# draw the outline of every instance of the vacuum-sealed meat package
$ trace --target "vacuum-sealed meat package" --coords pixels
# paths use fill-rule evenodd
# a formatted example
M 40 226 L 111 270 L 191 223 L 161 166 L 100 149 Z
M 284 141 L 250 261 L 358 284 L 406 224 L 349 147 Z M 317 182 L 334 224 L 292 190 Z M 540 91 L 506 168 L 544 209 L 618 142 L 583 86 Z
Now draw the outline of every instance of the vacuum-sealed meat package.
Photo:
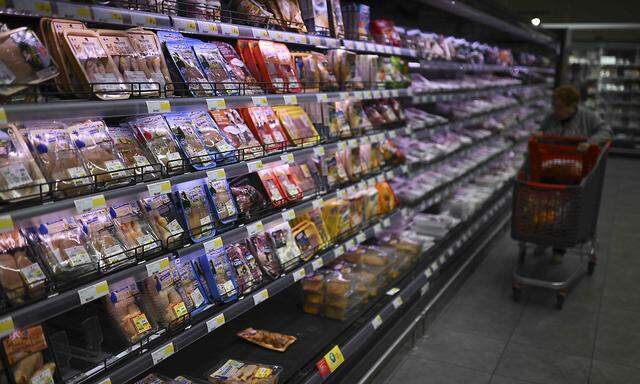
M 161 240 L 164 246 L 169 249 L 182 245 L 182 240 L 185 235 L 185 231 L 181 225 L 178 213 L 168 194 L 158 195 L 142 199 L 138 202 L 142 211 L 153 230 L 156 237 Z
M 247 243 L 251 252 L 258 261 L 264 273 L 268 276 L 273 279 L 277 278 L 282 272 L 282 268 L 276 254 L 273 246 L 269 238 L 265 232 L 264 232 L 253 235 L 247 239 Z
M 18 330 L 17 330 L 2 340 L 2 344 L 8 365 L 8 369 L 13 377 L 12 382 L 16 384 L 23 384 L 54 383 L 54 378 L 56 367 L 54 360 L 51 355 L 44 333 L 42 325 L 38 325 Z
M 259 179 L 250 175 L 231 181 L 231 191 L 235 199 L 239 211 L 249 219 L 269 207 L 267 196 L 267 192 L 263 188 Z
M 218 41 L 214 41 L 213 44 L 215 44 L 223 58 L 225 59 L 230 77 L 235 84 L 241 84 L 241 88 L 239 90 L 241 95 L 250 95 L 261 94 L 262 90 L 255 78 L 251 73 L 234 48 L 229 43 Z
M 176 287 L 183 298 L 189 311 L 193 315 L 202 311 L 209 303 L 206 292 L 203 286 L 196 276 L 194 269 L 194 264 L 189 260 L 178 258 L 173 261 L 171 270 L 174 275 L 174 278 L 178 283 Z
M 285 352 L 287 348 L 297 340 L 296 337 L 275 332 L 250 328 L 237 332 L 237 336 L 248 341 L 263 347 L 269 349 L 281 352 Z
M 18 229 L 0 234 L 0 286 L 11 306 L 19 306 L 36 299 L 43 297 L 46 293 L 47 278 L 35 255 L 32 255 L 26 239 Z
M 255 259 L 247 247 L 243 242 L 230 244 L 225 246 L 225 250 L 229 261 L 235 271 L 239 293 L 244 294 L 248 293 L 257 288 L 262 282 L 262 273 Z
M 211 116 L 206 112 L 201 111 L 199 112 L 193 112 L 189 113 L 189 118 L 192 122 L 196 130 L 200 136 L 204 145 L 211 154 L 213 155 L 216 162 L 223 162 L 227 160 L 232 161 L 237 159 L 236 149 L 227 136 L 218 126 Z
M 134 254 L 125 252 L 126 247 L 116 229 L 106 208 L 99 209 L 80 214 L 75 217 L 78 222 L 82 224 L 83 230 L 88 236 L 88 241 L 98 253 L 100 260 L 101 269 L 107 270 L 137 261 Z
M 105 306 L 109 315 L 129 344 L 132 344 L 151 334 L 157 330 L 157 326 L 151 317 L 147 314 L 142 302 L 138 288 L 135 281 L 131 278 L 123 280 L 109 285 L 110 290 L 109 294 L 105 299 Z
M 224 303 L 234 300 L 239 295 L 235 270 L 228 259 L 225 250 L 224 246 L 217 248 L 206 249 L 205 254 L 198 257 L 198 261 L 200 268 L 195 270 L 202 271 L 212 300 L 217 303 Z
M 224 131 L 234 147 L 241 151 L 241 159 L 252 159 L 256 157 L 261 156 L 265 151 L 243 120 L 238 111 L 234 109 L 223 109 L 221 110 L 210 110 L 209 112 L 220 129 Z
M 72 64 L 73 58 L 66 53 L 63 42 L 64 40 L 63 31 L 69 29 L 78 29 L 83 30 L 87 29 L 84 23 L 76 20 L 42 18 L 40 24 L 40 29 L 44 38 L 44 42 L 52 57 L 59 69 L 60 73 L 55 79 L 58 88 L 61 92 L 69 94 L 80 92 L 80 74 L 75 72 L 75 68 Z
M 226 179 L 218 179 L 216 180 L 209 178 L 207 182 L 209 193 L 214 204 L 214 212 L 218 222 L 219 222 L 219 226 L 223 226 L 231 224 L 237 220 L 238 210 L 236 206 L 228 183 Z
M 278 182 L 274 174 L 272 169 L 263 169 L 258 172 L 258 175 L 261 181 L 263 186 L 267 193 L 273 206 L 278 207 L 285 204 L 287 201 L 286 196 Z
M 139 206 L 136 202 L 126 202 L 110 206 L 109 211 L 110 215 L 114 223 L 115 228 L 127 251 L 132 251 L 136 256 L 159 249 L 161 244 L 151 228 Z
M 209 43 L 197 43 L 192 46 L 194 52 L 202 70 L 208 80 L 212 85 L 216 93 L 222 95 L 229 95 L 238 94 L 243 85 L 234 81 L 228 71 L 226 61 L 215 44 Z
M 279 120 L 271 108 L 272 107 L 251 107 L 240 109 L 240 113 L 247 124 L 253 133 L 264 147 L 267 152 L 279 151 L 284 149 L 287 144 L 287 140 Z
M 303 191 L 298 184 L 297 181 L 292 172 L 292 168 L 287 164 L 286 164 L 273 168 L 272 172 L 286 197 L 287 201 L 294 201 L 302 199 L 303 195 Z
M 309 144 L 316 144 L 319 140 L 320 137 L 307 113 L 299 106 L 278 106 L 273 108 L 273 109 L 279 119 L 290 142 L 298 146 L 298 145 L 303 146 Z
M 147 180 L 157 178 L 160 172 L 159 163 L 151 163 L 151 158 L 143 148 L 135 136 L 134 132 L 127 126 L 120 127 L 107 127 L 107 133 L 113 142 L 116 150 L 119 154 L 126 170 L 133 171 L 135 175 L 142 175 L 143 180 Z
M 38 167 L 22 136 L 15 126 L 11 125 L 0 126 L 0 199 L 6 201 L 17 201 L 32 198 L 38 198 L 49 192 L 49 187 L 42 173 Z
M 182 151 L 184 159 L 187 159 L 192 167 L 198 170 L 210 168 L 216 165 L 214 159 L 205 146 L 189 115 L 185 113 L 174 113 L 170 114 L 165 114 L 164 117 Z
M 162 47 L 156 35 L 151 31 L 136 28 L 126 31 L 131 43 L 138 54 L 137 59 L 137 65 L 139 70 L 144 72 L 151 81 L 158 84 L 159 88 L 167 96 L 172 96 L 173 92 L 173 86 L 171 83 L 171 79 L 167 65 L 162 51 Z
M 128 122 L 130 126 L 140 141 L 144 143 L 154 157 L 155 161 L 166 167 L 168 172 L 175 172 L 184 169 L 184 162 L 179 150 L 178 146 L 172 135 L 171 130 L 164 119 L 160 114 L 133 119 Z
M 165 41 L 164 45 L 168 54 L 171 59 L 171 69 L 176 79 L 180 79 L 184 83 L 182 87 L 185 94 L 189 96 L 210 96 L 214 94 L 212 85 L 200 68 L 198 61 L 189 41 Z
M 176 199 L 178 200 L 183 218 L 191 237 L 194 242 L 200 242 L 208 239 L 215 235 L 215 229 L 213 225 L 214 220 L 206 187 L 201 179 L 190 182 L 181 184 L 176 187 Z
M 216 367 L 207 374 L 209 382 L 213 384 L 279 384 L 279 377 L 283 370 L 283 367 L 267 364 L 258 364 L 229 359 L 225 359 L 219 363 Z
M 268 229 L 269 236 L 272 240 L 279 261 L 284 270 L 288 271 L 294 268 L 298 264 L 302 254 L 294 239 L 291 228 L 288 222 L 285 222 Z
M 152 311 L 153 317 L 161 326 L 166 327 L 173 328 L 185 322 L 189 317 L 189 312 L 183 297 L 179 293 L 176 286 L 176 282 L 170 268 L 156 273 L 144 280 L 143 284 L 143 299 L 147 307 Z

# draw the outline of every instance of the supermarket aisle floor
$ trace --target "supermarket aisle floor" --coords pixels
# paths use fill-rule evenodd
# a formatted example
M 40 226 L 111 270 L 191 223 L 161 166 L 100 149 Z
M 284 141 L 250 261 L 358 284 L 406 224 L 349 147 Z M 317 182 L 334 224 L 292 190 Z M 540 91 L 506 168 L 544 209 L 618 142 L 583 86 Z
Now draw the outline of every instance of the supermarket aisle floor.
M 609 160 L 599 223 L 600 256 L 594 276 L 582 280 L 568 296 L 562 311 L 555 310 L 555 295 L 548 291 L 525 289 L 521 303 L 512 302 L 510 276 L 518 248 L 507 233 L 495 241 L 486 258 L 465 283 L 447 307 L 413 348 L 408 347 L 395 357 L 376 379 L 375 383 L 432 384 L 554 384 L 558 383 L 623 384 L 640 383 L 640 266 L 640 175 L 640 161 L 613 158 Z

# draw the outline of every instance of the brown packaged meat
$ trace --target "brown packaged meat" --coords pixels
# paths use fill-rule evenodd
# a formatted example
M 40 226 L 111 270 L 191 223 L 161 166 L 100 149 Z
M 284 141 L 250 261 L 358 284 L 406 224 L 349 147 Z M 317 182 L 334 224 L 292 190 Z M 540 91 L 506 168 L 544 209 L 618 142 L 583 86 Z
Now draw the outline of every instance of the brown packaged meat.
M 144 181 L 159 177 L 160 164 L 152 164 L 149 156 L 136 138 L 130 127 L 124 126 L 122 127 L 107 127 L 107 133 L 113 142 L 116 149 L 121 154 L 121 159 L 126 169 L 131 170 L 137 175 L 141 175 Z
M 265 348 L 281 352 L 285 352 L 288 347 L 298 339 L 296 337 L 284 334 L 262 330 L 258 330 L 251 328 L 247 328 L 237 333 L 237 336 L 255 344 L 259 345 Z
M 53 78 L 58 75 L 58 68 L 47 50 L 33 31 L 29 30 L 25 27 L 12 30 L 0 34 L 0 95 L 8 96 L 27 88 L 28 84 L 38 84 Z
M 124 79 L 113 60 L 109 55 L 101 42 L 98 33 L 90 30 L 65 30 L 63 33 L 65 50 L 68 55 L 73 58 L 72 63 L 75 71 L 81 75 L 82 81 L 86 84 L 86 88 L 85 92 L 100 99 L 107 100 L 124 99 L 129 98 L 130 94 L 127 86 L 123 84 Z
M 121 265 L 126 263 L 136 261 L 129 254 L 125 253 L 125 247 L 122 240 L 117 232 L 109 214 L 105 208 L 77 215 L 76 218 L 83 226 L 83 230 L 87 233 L 89 237 L 88 241 L 95 249 L 99 253 L 100 261 L 100 265 L 102 269 L 107 269 Z
M 92 180 L 89 172 L 83 163 L 81 157 L 68 132 L 63 124 L 55 122 L 26 123 L 25 133 L 47 181 L 52 182 L 55 194 L 69 196 L 75 196 L 90 193 Z
M 173 275 L 168 269 L 163 271 L 155 273 L 144 281 L 144 298 L 149 303 L 148 307 L 152 309 L 154 313 L 154 317 L 160 325 L 169 327 L 177 325 L 185 321 L 188 317 L 189 313 L 184 300 L 176 288 Z
M 72 140 L 82 157 L 83 162 L 99 186 L 103 186 L 109 188 L 129 184 L 134 181 L 132 170 L 126 170 L 122 157 L 115 147 L 113 142 L 107 132 L 105 123 L 101 120 L 89 120 L 69 125 L 67 129 Z
M 11 304 L 16 305 L 21 305 L 30 299 L 36 298 L 44 294 L 44 285 L 46 281 L 46 277 L 40 265 L 28 255 L 28 245 L 26 240 L 18 230 L 14 230 L 6 233 L 0 234 L 0 286 Z
M 168 194 L 162 194 L 140 200 L 139 204 L 144 214 L 154 231 L 157 238 L 161 239 L 165 247 L 170 248 L 180 245 L 182 240 L 185 235 L 185 231 L 182 227 L 178 219 L 178 214 Z
M 49 187 L 28 148 L 23 138 L 15 126 L 11 125 L 0 126 L 0 199 L 14 201 L 25 199 L 42 197 L 41 196 L 49 192 Z
M 105 300 L 107 311 L 111 317 L 116 323 L 127 339 L 130 344 L 138 341 L 143 337 L 149 334 L 157 328 L 154 325 L 143 311 L 136 299 L 139 292 L 133 279 L 128 279 L 117 283 L 110 288 L 110 294 Z
M 154 235 L 152 230 L 141 211 L 139 206 L 134 201 L 121 204 L 110 207 L 110 212 L 114 222 L 116 230 L 123 242 L 127 250 L 135 250 L 135 255 L 140 255 L 144 252 L 151 251 L 160 248 L 160 243 Z
M 68 93 L 78 93 L 80 82 L 77 73 L 75 73 L 71 64 L 70 58 L 64 51 L 62 42 L 63 38 L 62 32 L 67 29 L 72 29 L 85 30 L 86 26 L 82 22 L 73 20 L 59 19 L 42 18 L 40 22 L 40 28 L 44 38 L 44 42 L 57 65 L 60 71 L 60 75 L 55 79 L 58 88 L 61 92 Z
M 6 355 L 14 380 L 15 384 L 54 384 L 53 377 L 55 369 L 55 363 L 45 363 L 45 353 L 48 347 L 44 335 L 43 327 L 39 325 L 25 329 L 19 330 L 11 334 L 3 340 L 3 345 Z
M 138 54 L 137 59 L 138 63 L 138 67 L 141 71 L 145 72 L 146 76 L 154 82 L 159 84 L 161 91 L 165 92 L 167 96 L 172 96 L 173 92 L 173 87 L 172 82 L 167 65 L 164 58 L 161 45 L 157 37 L 153 32 L 140 29 L 132 29 L 127 31 L 131 44 Z

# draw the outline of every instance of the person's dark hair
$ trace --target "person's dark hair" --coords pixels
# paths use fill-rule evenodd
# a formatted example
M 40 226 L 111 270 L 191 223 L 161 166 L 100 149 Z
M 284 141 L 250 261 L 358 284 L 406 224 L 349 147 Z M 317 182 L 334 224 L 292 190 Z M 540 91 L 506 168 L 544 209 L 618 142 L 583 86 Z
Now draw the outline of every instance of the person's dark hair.
M 577 106 L 579 103 L 581 98 L 580 93 L 576 87 L 572 85 L 563 85 L 558 87 L 554 90 L 553 97 L 564 105 L 570 107 Z

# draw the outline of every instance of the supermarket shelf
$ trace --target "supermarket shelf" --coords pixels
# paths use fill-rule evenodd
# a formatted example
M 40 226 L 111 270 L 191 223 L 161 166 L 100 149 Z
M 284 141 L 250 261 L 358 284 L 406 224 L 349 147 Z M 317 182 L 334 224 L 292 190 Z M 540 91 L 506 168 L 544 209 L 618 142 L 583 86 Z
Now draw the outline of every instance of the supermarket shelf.
M 195 324 L 169 339 L 156 349 L 145 351 L 123 365 L 113 370 L 107 375 L 91 382 L 103 383 L 124 384 L 148 370 L 173 354 L 180 351 L 224 324 L 236 318 L 277 294 L 295 283 L 300 279 L 334 260 L 340 256 L 348 249 L 375 236 L 376 232 L 389 226 L 391 221 L 397 212 L 389 215 L 374 225 L 369 226 L 357 235 L 350 238 L 344 242 L 323 253 L 313 260 L 309 261 L 295 271 L 285 275 L 258 290 L 210 316 L 205 320 Z M 94 379 L 88 376 L 84 380 Z M 124 358 L 133 356 L 121 356 Z
M 414 68 L 415 69 L 423 70 L 454 71 L 481 72 L 497 72 L 501 73 L 520 72 L 535 72 L 545 74 L 555 74 L 555 68 L 526 66 L 511 66 L 501 65 L 483 64 L 461 63 L 450 61 L 436 61 L 424 60 L 419 62 L 419 66 Z
M 419 93 L 414 91 L 414 95 L 412 99 L 413 104 L 417 104 L 444 101 L 462 100 L 491 96 L 510 91 L 526 91 L 545 90 L 550 88 L 547 84 L 527 85 L 518 84 L 517 85 L 494 87 L 489 89 L 471 90 L 464 90 L 449 92 Z
M 620 76 L 616 76 L 614 77 L 592 77 L 585 79 L 588 81 L 612 82 L 623 82 L 636 81 L 640 81 L 640 77 L 630 77 Z
M 636 157 L 640 157 L 640 148 L 629 148 L 617 147 L 613 147 L 609 150 L 612 155 L 625 156 Z
M 418 269 L 413 279 L 397 293 L 386 300 L 386 304 L 377 314 L 362 322 L 363 326 L 339 346 L 345 361 L 343 366 L 348 368 L 353 359 L 371 343 L 378 330 L 385 322 L 392 321 L 394 317 L 401 313 L 409 306 L 415 303 L 416 299 L 430 293 L 431 286 L 442 276 L 446 266 L 460 258 L 473 259 L 499 232 L 509 219 L 503 219 L 487 236 L 483 236 L 482 244 L 474 248 L 473 254 L 468 256 L 461 252 L 477 239 L 489 223 L 495 221 L 506 208 L 511 197 L 510 182 L 504 187 L 499 189 L 476 213 L 471 219 L 459 225 L 464 228 L 456 228 L 452 230 L 456 235 L 444 241 L 436 246 L 435 252 L 430 250 L 426 258 L 430 263 L 423 269 Z M 300 382 L 304 384 L 318 384 L 324 382 L 328 376 L 323 377 L 319 371 L 315 370 Z M 331 375 L 344 373 L 339 370 L 329 373 Z

